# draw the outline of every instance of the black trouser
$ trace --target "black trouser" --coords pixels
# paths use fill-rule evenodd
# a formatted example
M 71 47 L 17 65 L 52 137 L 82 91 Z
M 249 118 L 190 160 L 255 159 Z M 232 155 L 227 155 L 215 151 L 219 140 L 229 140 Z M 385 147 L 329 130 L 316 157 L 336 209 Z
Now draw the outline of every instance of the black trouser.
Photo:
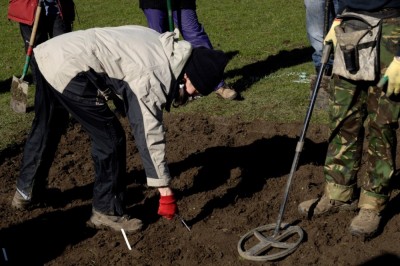
M 57 143 L 50 141 L 53 137 L 52 132 L 58 130 L 53 122 L 69 121 L 64 117 L 59 115 L 54 107 L 57 102 L 61 103 L 65 108 L 82 126 L 89 135 L 91 139 L 92 148 L 91 152 L 95 169 L 95 178 L 93 192 L 93 208 L 102 213 L 113 215 L 120 215 L 124 214 L 123 195 L 126 186 L 124 178 L 126 166 L 126 144 L 125 133 L 118 119 L 106 104 L 99 104 L 97 97 L 97 90 L 88 80 L 84 74 L 80 74 L 70 82 L 62 95 L 48 84 L 39 72 L 37 78 L 37 86 L 42 93 L 43 99 L 34 120 L 31 132 L 26 143 L 20 176 L 17 182 L 17 188 L 26 195 L 32 196 L 38 178 L 45 178 L 40 176 L 41 172 L 48 171 L 54 156 L 49 156 L 48 152 L 56 149 Z M 87 152 L 78 149 L 76 153 Z
M 67 111 L 55 98 L 53 94 L 46 86 L 47 84 L 38 71 L 36 71 L 37 81 L 34 104 L 35 117 L 32 122 L 31 128 L 25 144 L 20 172 L 17 182 L 17 188 L 31 199 L 33 193 L 36 199 L 40 198 L 47 184 L 47 179 L 50 167 L 56 151 L 60 138 L 67 128 L 69 121 L 69 115 Z M 36 63 L 34 61 L 35 69 L 38 70 Z

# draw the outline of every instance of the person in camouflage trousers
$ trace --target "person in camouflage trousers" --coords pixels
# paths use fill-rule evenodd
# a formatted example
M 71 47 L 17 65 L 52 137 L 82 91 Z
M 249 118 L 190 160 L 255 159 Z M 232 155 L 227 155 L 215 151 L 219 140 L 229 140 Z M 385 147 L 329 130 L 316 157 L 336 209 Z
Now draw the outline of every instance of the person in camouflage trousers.
M 351 221 L 350 232 L 354 235 L 369 237 L 376 235 L 380 224 L 382 213 L 389 199 L 390 191 L 390 181 L 395 172 L 396 132 L 400 111 L 400 62 L 397 58 L 400 54 L 398 44 L 400 40 L 400 1 L 385 1 L 390 6 L 380 6 L 380 11 L 368 12 L 364 9 L 360 10 L 361 6 L 367 6 L 376 10 L 377 6 L 382 5 L 381 1 L 366 4 L 359 1 L 353 1 L 347 0 L 347 10 L 375 16 L 382 18 L 382 29 L 378 56 L 380 63 L 374 80 L 367 80 L 346 78 L 340 75 L 334 74 L 331 83 L 332 91 L 330 97 L 329 109 L 331 134 L 324 167 L 325 183 L 324 193 L 321 198 L 308 200 L 299 204 L 298 208 L 300 213 L 310 216 L 336 212 L 340 210 L 353 210 L 360 209 L 358 215 Z M 368 153 L 366 177 L 359 191 L 357 185 L 357 175 L 360 168 L 364 142 L 367 138 Z M 377 85 L 382 76 L 389 81 L 387 85 Z M 333 36 L 331 40 L 337 50 L 337 40 Z M 335 30 L 335 24 L 330 30 Z M 326 41 L 331 37 L 327 35 Z

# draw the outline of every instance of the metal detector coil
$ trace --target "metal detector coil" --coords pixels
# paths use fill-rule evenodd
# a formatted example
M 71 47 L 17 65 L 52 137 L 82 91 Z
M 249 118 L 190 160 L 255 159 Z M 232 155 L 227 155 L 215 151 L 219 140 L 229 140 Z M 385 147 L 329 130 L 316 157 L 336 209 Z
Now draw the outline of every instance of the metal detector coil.
M 299 157 L 304 145 L 304 140 L 311 117 L 316 98 L 323 74 L 331 52 L 332 44 L 331 43 L 324 45 L 324 47 L 321 62 L 321 67 L 318 74 L 306 115 L 302 131 L 295 150 L 295 154 L 286 186 L 283 200 L 280 209 L 279 215 L 276 224 L 272 224 L 259 227 L 250 231 L 239 240 L 238 247 L 238 252 L 243 258 L 256 261 L 264 261 L 275 260 L 286 256 L 295 251 L 302 241 L 304 235 L 303 230 L 299 227 L 281 223 L 287 201 L 290 188 L 294 174 L 297 168 Z M 253 236 L 258 239 L 259 243 L 246 250 L 246 242 L 250 242 Z M 266 232 L 274 228 L 274 231 L 271 237 L 266 236 L 263 232 Z M 290 238 L 297 234 L 298 238 L 294 241 Z M 268 253 L 272 251 L 277 248 L 282 251 Z
M 283 224 L 279 235 L 274 237 L 268 237 L 270 231 L 275 230 L 276 224 L 268 224 L 270 225 L 261 226 L 250 231 L 241 238 L 238 244 L 238 251 L 241 256 L 246 259 L 256 261 L 270 261 L 279 259 L 288 255 L 295 251 L 302 241 L 304 234 L 302 229 L 298 226 L 290 226 L 287 224 Z M 250 242 L 254 242 L 255 238 L 260 242 L 250 247 Z

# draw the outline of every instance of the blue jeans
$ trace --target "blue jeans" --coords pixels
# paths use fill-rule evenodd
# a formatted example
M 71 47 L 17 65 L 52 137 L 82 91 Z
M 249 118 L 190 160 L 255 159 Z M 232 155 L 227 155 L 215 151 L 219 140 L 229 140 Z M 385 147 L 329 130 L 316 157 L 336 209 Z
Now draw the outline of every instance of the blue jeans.
M 179 30 L 182 35 L 183 39 L 187 41 L 194 47 L 205 47 L 210 49 L 214 49 L 207 34 L 204 29 L 203 25 L 199 23 L 197 15 L 196 10 L 188 9 L 173 10 L 173 19 Z M 167 10 L 153 9 L 144 9 L 143 11 L 146 17 L 149 27 L 155 30 L 160 33 L 168 31 L 169 29 L 168 17 Z M 224 81 L 221 81 L 216 88 L 217 89 L 225 85 Z
M 304 0 L 304 3 L 306 11 L 306 26 L 307 36 L 311 46 L 315 49 L 312 55 L 312 59 L 316 70 L 318 72 L 321 65 L 321 60 L 323 48 L 324 35 L 324 31 L 325 11 L 325 0 Z M 333 10 L 330 10 L 329 14 L 328 31 L 333 20 L 336 16 L 341 10 L 341 0 L 332 0 L 333 4 Z M 333 63 L 331 58 L 327 65 L 327 69 L 331 68 Z

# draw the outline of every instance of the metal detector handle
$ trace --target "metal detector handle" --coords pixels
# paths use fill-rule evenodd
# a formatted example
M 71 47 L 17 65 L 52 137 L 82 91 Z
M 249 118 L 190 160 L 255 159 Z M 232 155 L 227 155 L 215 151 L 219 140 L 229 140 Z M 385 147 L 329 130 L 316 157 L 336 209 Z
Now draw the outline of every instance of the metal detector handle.
M 305 121 L 307 121 L 307 124 L 301 136 L 301 139 L 304 139 L 305 135 L 308 125 L 313 109 L 316 99 L 320 85 L 325 69 L 330 57 L 333 45 L 333 42 L 328 42 L 328 43 L 324 45 L 322 54 L 321 59 L 321 65 L 313 91 L 311 98 L 310 104 L 308 110 Z
M 304 145 L 304 141 L 305 137 L 311 117 L 317 94 L 321 81 L 326 65 L 329 59 L 333 44 L 328 42 L 323 48 L 323 52 L 321 60 L 321 66 L 318 74 L 316 83 L 313 92 L 311 100 L 308 108 L 303 127 L 298 143 L 297 143 L 295 155 L 291 168 L 287 183 L 285 188 L 284 199 L 281 205 L 280 210 L 273 237 L 277 236 L 281 227 L 282 219 L 285 209 L 288 197 L 289 192 L 293 177 L 294 173 L 297 168 L 299 157 Z
M 328 63 L 331 53 L 332 48 L 333 46 L 333 42 L 331 41 L 329 42 L 328 42 L 324 45 L 323 50 L 321 61 L 321 64 L 325 64 L 324 65 Z
M 333 2 L 332 0 L 325 0 L 324 13 L 324 27 L 323 38 L 325 38 L 325 37 L 328 32 L 330 28 L 329 22 L 330 18 L 331 10 Z
M 40 0 L 36 9 L 35 17 L 33 26 L 30 38 L 29 44 L 26 55 L 25 64 L 24 66 L 22 75 L 20 79 L 23 80 L 28 70 L 31 57 L 33 53 L 33 48 L 35 40 L 40 16 L 41 12 L 41 5 L 43 1 L 44 0 Z

